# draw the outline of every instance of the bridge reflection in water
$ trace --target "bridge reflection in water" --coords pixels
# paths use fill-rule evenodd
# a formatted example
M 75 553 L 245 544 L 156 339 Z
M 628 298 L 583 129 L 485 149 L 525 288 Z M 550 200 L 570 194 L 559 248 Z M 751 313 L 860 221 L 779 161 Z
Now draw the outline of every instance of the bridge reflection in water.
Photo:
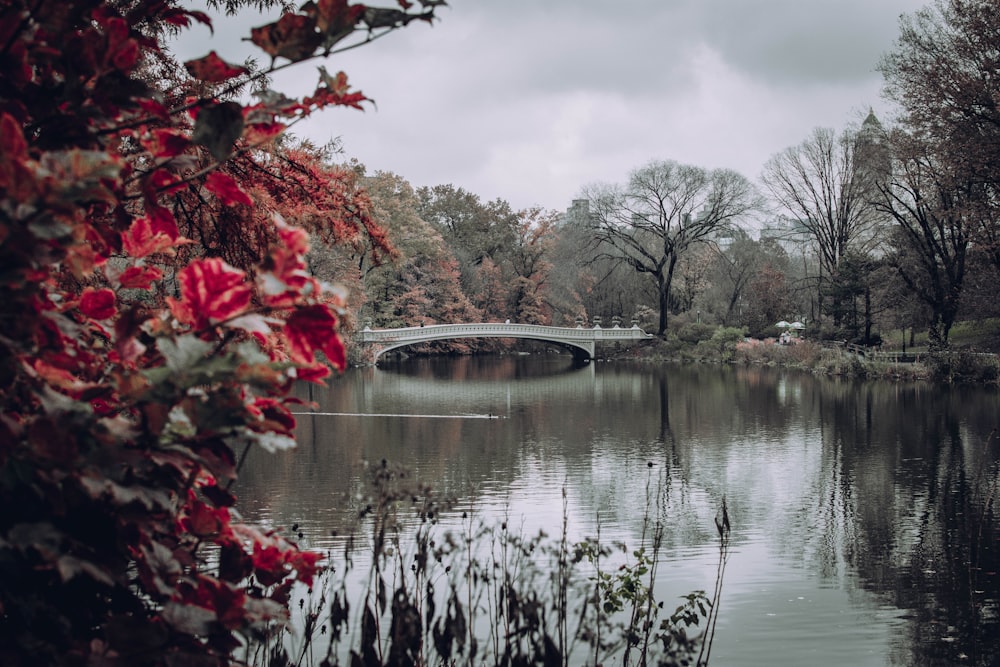
M 598 325 L 592 328 L 574 327 L 558 327 L 505 322 L 507 323 L 481 323 L 445 324 L 389 329 L 373 329 L 367 326 L 355 335 L 355 342 L 370 348 L 370 361 L 374 363 L 387 352 L 411 345 L 441 340 L 471 338 L 509 338 L 537 340 L 552 343 L 568 349 L 577 361 L 588 361 L 594 357 L 597 343 L 611 343 L 648 340 L 654 338 L 634 324 L 631 328 L 622 328 L 616 325 L 605 330 Z

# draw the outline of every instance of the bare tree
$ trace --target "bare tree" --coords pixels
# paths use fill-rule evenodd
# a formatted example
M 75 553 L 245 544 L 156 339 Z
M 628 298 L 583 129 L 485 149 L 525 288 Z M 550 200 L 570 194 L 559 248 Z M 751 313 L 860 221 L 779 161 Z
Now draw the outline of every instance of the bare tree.
M 935 0 L 926 7 L 900 20 L 900 35 L 894 48 L 878 66 L 884 77 L 886 96 L 900 105 L 903 122 L 909 131 L 934 148 L 936 162 L 942 167 L 941 176 L 952 180 L 952 188 L 964 190 L 965 208 L 973 220 L 976 248 L 989 252 L 995 268 L 1000 268 L 1000 103 L 1000 15 L 996 0 Z
M 859 131 L 848 130 L 839 135 L 829 128 L 816 128 L 808 139 L 775 155 L 765 164 L 762 180 L 775 200 L 807 233 L 817 252 L 825 281 L 836 281 L 841 263 L 849 251 L 864 253 L 875 240 L 875 225 L 881 215 L 871 204 L 880 178 L 884 176 L 880 159 L 874 162 L 869 134 Z M 870 121 L 866 121 L 866 129 L 872 128 Z M 838 313 L 841 309 L 834 307 L 833 312 Z
M 597 257 L 625 263 L 639 273 L 650 278 L 656 288 L 659 314 L 658 335 L 663 335 L 667 328 L 671 285 L 678 259 L 696 244 L 709 242 L 732 226 L 737 219 L 761 207 L 760 197 L 753 186 L 745 177 L 731 170 L 708 170 L 671 161 L 654 161 L 632 172 L 626 186 L 608 185 L 592 187 L 584 194 L 589 199 L 594 238 L 598 246 Z
M 896 222 L 896 230 L 890 237 L 891 252 L 889 259 L 907 287 L 927 308 L 930 318 L 928 329 L 930 347 L 936 349 L 947 348 L 949 333 L 960 307 L 966 271 L 966 261 L 974 227 L 967 213 L 968 192 L 971 187 L 955 188 L 956 181 L 940 161 L 928 151 L 928 145 L 899 130 L 894 135 L 894 164 L 893 177 L 879 189 L 882 196 L 876 205 Z
M 751 284 L 765 267 L 770 266 L 783 275 L 788 273 L 789 259 L 786 252 L 774 239 L 764 238 L 759 241 L 752 239 L 748 233 L 740 231 L 736 234 L 733 242 L 725 249 L 715 248 L 712 259 L 712 289 L 710 295 L 713 301 L 706 310 L 715 311 L 720 322 L 727 326 L 742 325 L 746 323 L 742 317 L 740 305 L 748 293 Z M 783 319 L 788 315 L 782 314 L 778 319 Z

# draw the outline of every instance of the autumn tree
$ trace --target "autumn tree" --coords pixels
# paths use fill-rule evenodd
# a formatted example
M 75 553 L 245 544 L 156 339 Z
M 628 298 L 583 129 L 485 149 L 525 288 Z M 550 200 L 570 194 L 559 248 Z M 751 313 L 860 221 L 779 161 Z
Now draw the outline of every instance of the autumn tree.
M 708 243 L 698 245 L 680 257 L 675 270 L 673 286 L 671 291 L 670 308 L 672 314 L 677 314 L 689 312 L 696 310 L 695 306 L 697 301 L 709 287 L 709 273 L 712 259 L 717 246 Z M 700 318 L 700 313 L 696 313 L 696 317 Z
M 511 316 L 515 321 L 536 324 L 552 324 L 552 312 L 549 297 L 549 276 L 552 269 L 552 253 L 556 239 L 558 214 L 535 207 L 518 212 L 514 241 L 507 254 L 513 271 L 516 277 L 509 303 Z
M 995 266 L 1000 269 L 1000 132 L 1000 16 L 994 0 L 934 0 L 927 7 L 901 19 L 899 36 L 894 47 L 881 61 L 879 68 L 884 78 L 886 95 L 902 109 L 901 123 L 909 133 L 928 146 L 927 154 L 933 156 L 938 180 L 948 178 L 944 187 L 961 191 L 971 233 L 977 246 L 989 252 Z
M 0 6 L 0 322 L 0 403 L 0 663 L 7 665 L 230 665 L 234 650 L 287 624 L 292 588 L 313 583 L 322 555 L 300 549 L 288 535 L 240 523 L 233 488 L 242 455 L 252 446 L 271 451 L 294 446 L 290 388 L 295 381 L 319 381 L 346 362 L 338 330 L 344 299 L 310 274 L 306 261 L 310 235 L 290 219 L 332 239 L 354 242 L 365 223 L 349 202 L 357 195 L 311 157 L 281 145 L 280 136 L 300 120 L 327 107 L 361 107 L 366 97 L 350 88 L 345 75 L 321 72 L 316 89 L 299 101 L 259 86 L 255 101 L 238 103 L 236 92 L 293 63 L 360 45 L 415 20 L 432 20 L 435 3 L 379 9 L 330 0 L 309 4 L 251 32 L 250 40 L 271 58 L 260 72 L 226 62 L 214 51 L 176 67 L 182 86 L 166 86 L 149 63 L 164 61 L 162 35 L 209 18 L 159 0 L 36 2 L 13 0 Z
M 713 313 L 719 322 L 727 326 L 743 325 L 745 321 L 743 317 L 749 284 L 766 265 L 776 266 L 783 273 L 787 272 L 788 258 L 783 248 L 773 239 L 754 240 L 745 231 L 737 230 L 731 243 L 724 247 L 715 246 L 706 265 L 709 271 L 710 288 L 705 296 L 705 311 Z
M 369 295 L 362 319 L 372 321 L 374 325 L 384 327 L 479 321 L 482 315 L 462 290 L 459 265 L 439 232 L 419 216 L 420 201 L 412 186 L 403 178 L 395 174 L 380 171 L 363 179 L 372 204 L 372 213 L 394 249 L 393 255 L 377 265 L 369 264 L 364 276 L 365 288 Z M 423 351 L 467 352 L 471 350 L 468 341 L 434 343 L 423 347 Z
M 561 326 L 571 326 L 587 320 L 587 308 L 584 302 L 594 282 L 586 266 L 589 256 L 586 249 L 590 240 L 588 210 L 572 207 L 558 218 L 550 252 L 552 266 L 548 277 L 549 288 L 547 292 L 550 306 L 553 314 L 553 324 Z M 579 201 L 578 205 L 586 205 L 586 201 Z
M 420 204 L 418 210 L 419 215 L 436 229 L 448 245 L 460 268 L 463 288 L 466 294 L 475 301 L 478 288 L 477 273 L 484 260 L 488 259 L 495 265 L 503 267 L 506 277 L 512 278 L 509 264 L 505 265 L 508 250 L 514 246 L 517 233 L 518 217 L 507 202 L 499 199 L 484 203 L 477 195 L 451 185 L 418 188 L 417 194 Z
M 378 171 L 369 176 L 361 167 L 364 188 L 371 202 L 372 213 L 394 248 L 394 254 L 386 261 L 377 261 L 366 252 L 356 257 L 367 299 L 361 313 L 362 322 L 370 320 L 376 326 L 404 326 L 404 321 L 397 312 L 397 297 L 408 289 L 407 265 L 416 258 L 426 258 L 430 261 L 447 258 L 447 252 L 439 233 L 420 218 L 416 210 L 418 203 L 412 186 L 402 177 L 389 172 Z M 414 325 L 426 320 L 416 320 L 410 323 Z
M 669 161 L 656 161 L 633 171 L 626 185 L 600 185 L 589 188 L 586 193 L 591 214 L 591 233 L 597 249 L 596 255 L 618 264 L 624 264 L 650 281 L 654 287 L 659 315 L 657 333 L 662 336 L 666 332 L 671 300 L 671 289 L 678 260 L 697 245 L 712 242 L 715 237 L 728 231 L 742 217 L 757 209 L 761 205 L 756 191 L 746 178 L 732 170 L 710 170 Z
M 778 267 L 770 263 L 765 263 L 749 282 L 746 290 L 744 318 L 752 336 L 761 336 L 773 330 L 775 323 L 787 317 L 788 313 L 795 308 L 785 273 Z
M 872 151 L 871 129 L 874 115 L 865 120 L 868 125 L 858 130 L 846 130 L 839 135 L 829 128 L 816 128 L 808 139 L 771 157 L 765 165 L 761 179 L 778 205 L 805 230 L 817 253 L 822 274 L 820 285 L 821 312 L 828 310 L 833 317 L 835 326 L 840 324 L 841 308 L 837 298 L 838 290 L 828 288 L 839 280 L 842 260 L 850 252 L 865 253 L 870 251 L 877 238 L 876 227 L 881 218 L 872 203 L 878 183 L 884 176 L 884 157 Z M 823 293 L 832 293 L 835 301 L 824 310 L 822 298 Z
M 483 259 L 476 270 L 473 283 L 475 290 L 472 297 L 476 306 L 482 314 L 485 321 L 501 321 L 510 317 L 511 311 L 510 303 L 513 287 L 510 272 L 489 257 Z

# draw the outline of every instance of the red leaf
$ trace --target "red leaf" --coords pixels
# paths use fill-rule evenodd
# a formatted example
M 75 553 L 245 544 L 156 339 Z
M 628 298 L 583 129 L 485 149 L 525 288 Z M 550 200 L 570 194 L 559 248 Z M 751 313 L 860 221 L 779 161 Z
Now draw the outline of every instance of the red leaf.
M 351 31 L 363 17 L 365 13 L 365 6 L 360 4 L 354 5 L 349 5 L 347 0 L 320 0 L 316 4 L 317 27 L 328 36 L 334 36 Z
M 329 367 L 322 364 L 300 367 L 296 370 L 296 378 L 300 380 L 323 385 L 322 380 L 331 374 Z
M 284 57 L 294 62 L 300 61 L 310 56 L 322 42 L 323 36 L 317 29 L 317 24 L 314 17 L 295 14 L 285 14 L 276 22 L 251 30 L 251 41 L 274 58 Z
M 263 274 L 261 282 L 261 297 L 267 305 L 278 308 L 288 308 L 297 302 L 304 294 L 321 289 L 314 279 L 310 276 L 303 258 L 309 249 L 309 236 L 304 230 L 289 226 L 282 221 L 279 216 L 276 220 L 276 227 L 279 235 L 280 243 L 272 247 L 270 254 L 271 270 L 269 274 Z
M 252 403 L 248 405 L 248 410 L 261 421 L 253 426 L 256 431 L 272 431 L 287 435 L 291 435 L 295 429 L 296 421 L 290 410 L 276 399 L 264 397 L 256 397 Z
M 151 226 L 153 232 L 164 234 L 174 241 L 179 242 L 179 233 L 173 213 L 167 208 L 151 203 L 147 203 L 146 210 Z
M 215 194 L 223 205 L 230 206 L 234 204 L 240 204 L 251 206 L 253 202 L 249 196 L 241 189 L 233 178 L 227 174 L 216 171 L 208 175 L 205 181 L 205 185 L 206 189 Z
M 178 275 L 181 286 L 181 300 L 169 299 L 171 309 L 180 320 L 192 324 L 198 329 L 236 316 L 244 312 L 250 303 L 251 289 L 244 272 L 234 268 L 217 258 L 208 258 L 194 261 L 182 270 Z
M 149 289 L 152 282 L 162 279 L 162 272 L 155 267 L 131 266 L 124 271 L 119 277 L 120 285 L 125 288 L 140 289 Z
M 0 184 L 0 189 L 4 190 L 7 198 L 15 202 L 28 200 L 33 196 L 36 188 L 34 174 L 27 164 L 28 157 L 27 142 L 22 131 L 22 125 L 12 116 L 4 112 L 0 117 Z
M 230 514 L 227 508 L 213 508 L 196 499 L 191 499 L 187 507 L 187 516 L 181 520 L 181 526 L 188 532 L 198 537 L 207 538 L 217 538 L 231 536 L 232 534 L 229 528 Z
M 296 571 L 298 580 L 308 586 L 312 585 L 313 578 L 319 569 L 319 563 L 321 556 L 320 552 L 308 551 L 297 551 L 289 560 L 291 565 Z
M 170 128 L 158 128 L 151 130 L 149 138 L 142 141 L 143 146 L 155 157 L 161 158 L 172 157 L 180 154 L 192 144 L 187 135 L 178 130 Z
M 246 68 L 228 63 L 218 56 L 214 50 L 202 58 L 185 62 L 185 66 L 190 74 L 194 77 L 209 83 L 220 83 L 248 72 Z
M 296 255 L 305 255 L 309 250 L 309 236 L 307 232 L 300 228 L 291 226 L 279 219 L 276 222 L 276 226 L 281 242 L 281 247 Z
M 286 576 L 285 561 L 285 552 L 273 545 L 265 546 L 255 543 L 253 549 L 253 563 L 256 575 L 262 585 L 269 586 L 276 584 Z
M 135 220 L 126 232 L 122 233 L 122 247 L 131 257 L 142 258 L 153 254 L 171 250 L 175 242 L 167 234 L 154 230 L 149 218 L 142 217 Z
M 139 58 L 140 52 L 138 43 L 131 39 L 117 46 L 114 52 L 112 62 L 117 68 L 127 72 L 132 70 Z
M 331 105 L 336 106 L 347 106 L 358 109 L 363 109 L 362 103 L 371 100 L 360 92 L 351 92 L 347 76 L 342 70 L 332 77 L 323 66 L 319 67 L 321 85 L 317 88 L 312 97 L 307 97 L 302 101 L 307 104 L 319 108 Z
M 99 320 L 109 319 L 117 314 L 116 301 L 116 295 L 112 290 L 105 288 L 100 289 L 88 288 L 82 294 L 79 306 L 81 312 L 88 317 Z
M 27 142 L 24 137 L 22 130 L 21 124 L 10 115 L 5 112 L 0 118 L 0 154 L 3 154 L 5 160 L 23 159 L 27 157 Z
M 214 33 L 210 17 L 203 12 L 199 11 L 188 10 L 180 8 L 170 8 L 162 13 L 161 17 L 164 22 L 181 27 L 190 27 L 192 18 L 208 27 Z
M 105 31 L 107 43 L 104 49 L 104 60 L 115 67 L 126 72 L 130 71 L 138 61 L 140 53 L 139 44 L 129 36 L 129 24 L 121 17 L 111 17 L 103 20 L 98 19 Z
M 245 130 L 245 138 L 247 142 L 253 145 L 258 145 L 266 143 L 272 140 L 283 133 L 287 127 L 285 124 L 277 122 L 272 122 L 268 123 L 256 123 L 248 124 Z
M 159 102 L 148 98 L 145 98 L 136 100 L 137 105 L 146 112 L 164 121 L 169 121 L 170 115 L 166 106 Z
M 287 319 L 284 334 L 289 344 L 291 358 L 297 363 L 308 365 L 315 364 L 315 351 L 322 351 L 331 365 L 341 370 L 345 368 L 346 362 L 344 347 L 336 331 L 337 318 L 325 305 L 312 305 L 298 309 Z
M 170 194 L 176 192 L 184 187 L 185 183 L 174 174 L 164 169 L 158 169 L 144 179 L 143 187 L 147 195 L 151 199 L 155 199 L 155 195 Z
M 184 590 L 184 596 L 189 603 L 187 610 L 193 611 L 192 606 L 212 611 L 220 624 L 229 629 L 238 628 L 244 621 L 244 608 L 247 597 L 242 588 L 207 576 L 198 576 L 195 581 L 197 588 Z M 176 616 L 173 616 L 171 622 L 177 627 Z M 208 632 L 202 631 L 197 634 L 208 634 Z M 196 613 L 195 618 L 201 618 Z

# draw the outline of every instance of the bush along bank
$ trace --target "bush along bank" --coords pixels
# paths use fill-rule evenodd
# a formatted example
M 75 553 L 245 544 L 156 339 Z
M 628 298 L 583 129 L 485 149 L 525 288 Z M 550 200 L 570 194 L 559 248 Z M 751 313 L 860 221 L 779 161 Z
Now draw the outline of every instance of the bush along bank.
M 971 384 L 1000 385 L 1000 360 L 995 354 L 963 349 L 925 353 L 905 362 L 897 361 L 890 355 L 883 355 L 875 350 L 820 342 L 808 339 L 794 339 L 790 344 L 783 344 L 776 338 L 748 338 L 740 328 L 686 325 L 668 333 L 665 339 L 657 339 L 636 347 L 626 353 L 622 358 L 658 361 L 760 365 L 794 369 L 830 376 L 899 380 L 920 380 L 943 384 Z

